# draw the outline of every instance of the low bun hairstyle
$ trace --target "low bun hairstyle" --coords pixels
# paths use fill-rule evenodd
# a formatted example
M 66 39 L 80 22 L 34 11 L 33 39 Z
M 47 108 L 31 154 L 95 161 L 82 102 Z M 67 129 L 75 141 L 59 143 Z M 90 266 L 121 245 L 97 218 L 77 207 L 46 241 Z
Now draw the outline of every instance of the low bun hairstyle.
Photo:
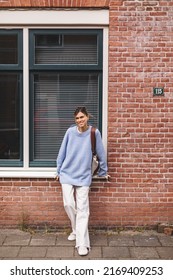
M 74 112 L 74 116 L 75 116 L 80 112 L 86 115 L 87 116 L 89 116 L 89 112 L 88 114 L 86 107 L 77 107 L 75 111 Z

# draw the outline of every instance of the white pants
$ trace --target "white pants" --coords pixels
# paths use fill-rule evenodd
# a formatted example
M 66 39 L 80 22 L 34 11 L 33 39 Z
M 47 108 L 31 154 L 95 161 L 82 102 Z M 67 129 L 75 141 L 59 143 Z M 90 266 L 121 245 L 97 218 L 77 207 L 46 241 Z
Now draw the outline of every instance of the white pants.
M 67 214 L 71 222 L 71 225 L 73 233 L 76 234 L 76 247 L 83 246 L 90 248 L 90 244 L 88 228 L 89 214 L 89 198 L 88 194 L 89 192 L 89 188 L 88 186 L 84 186 L 78 187 L 68 184 L 62 184 L 63 198 L 64 207 Z

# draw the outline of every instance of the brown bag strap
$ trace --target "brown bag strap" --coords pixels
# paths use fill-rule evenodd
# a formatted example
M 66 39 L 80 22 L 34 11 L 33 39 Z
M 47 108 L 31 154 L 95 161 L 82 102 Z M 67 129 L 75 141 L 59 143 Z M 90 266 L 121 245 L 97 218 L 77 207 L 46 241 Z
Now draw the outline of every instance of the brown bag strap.
M 91 127 L 91 140 L 92 152 L 95 156 L 96 152 L 96 145 L 95 130 L 97 130 L 93 127 Z

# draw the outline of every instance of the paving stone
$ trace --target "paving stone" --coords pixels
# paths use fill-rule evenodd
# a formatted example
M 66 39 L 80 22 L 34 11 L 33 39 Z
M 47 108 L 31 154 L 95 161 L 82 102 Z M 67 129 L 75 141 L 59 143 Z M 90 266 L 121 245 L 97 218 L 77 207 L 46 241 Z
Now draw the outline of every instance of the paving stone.
M 3 244 L 4 245 L 11 246 L 15 245 L 26 246 L 29 244 L 31 238 L 30 235 L 23 235 L 25 236 L 15 235 L 14 234 L 12 235 L 7 236 Z
M 73 257 L 74 255 L 74 246 L 72 247 L 58 247 L 54 246 L 56 247 L 49 247 L 47 251 L 46 258 L 60 258 Z
M 88 255 L 89 259 L 91 258 L 92 259 L 98 259 L 102 257 L 102 248 L 100 247 L 92 247 Z
M 108 246 L 108 242 L 107 237 L 106 235 L 98 234 L 96 235 L 90 235 L 90 240 L 91 246 Z
M 66 238 L 68 238 L 68 235 L 58 235 L 56 239 L 56 246 L 70 246 L 68 247 L 73 246 L 74 248 L 75 244 L 75 241 L 70 241 Z
M 130 254 L 128 248 L 126 247 L 112 247 L 108 246 L 110 247 L 103 247 L 102 250 L 103 254 L 102 257 L 105 258 L 120 259 L 126 259 L 130 258 Z
M 0 245 L 2 245 L 3 244 L 6 237 L 6 235 L 1 234 L 0 237 Z
M 31 246 L 51 246 L 55 245 L 56 241 L 56 236 L 44 234 L 44 235 L 37 234 L 33 236 L 30 243 Z
M 38 247 L 34 246 L 36 247 L 32 246 L 34 247 L 22 247 L 19 253 L 19 258 L 42 258 L 46 256 L 46 254 L 47 248 L 45 247 Z
M 109 243 L 108 241 L 109 246 L 134 246 L 134 244 L 133 237 L 131 236 L 110 236 L 108 237 Z
M 19 256 L 13 258 L 9 257 L 11 258 L 5 258 L 5 260 L 21 260 L 21 257 L 17 257 Z M 24 258 L 23 256 L 22 259 L 23 260 L 31 260 L 34 258 L 30 257 L 31 258 L 28 257 Z M 37 258 L 40 259 L 42 258 Z M 35 261 L 35 258 L 34 259 Z M 44 258 L 43 257 L 43 259 L 44 259 Z
M 156 248 L 156 249 L 161 259 L 170 260 L 170 259 L 173 260 L 173 248 L 171 247 L 160 247 Z
M 159 237 L 160 242 L 162 245 L 163 246 L 172 246 L 173 247 L 173 236 L 163 236 Z M 173 250 L 173 248 L 171 249 Z
M 130 249 L 129 247 L 131 257 L 134 259 L 159 259 L 159 256 L 156 249 L 155 248 L 147 247 L 131 247 Z
M 12 235 L 25 236 L 31 235 L 29 232 L 20 230 L 18 229 L 0 229 L 0 234 L 8 236 Z
M 146 236 L 136 235 L 138 236 L 133 236 L 134 242 L 135 242 L 135 246 L 139 246 L 141 247 L 145 246 L 147 247 L 152 246 L 156 247 L 154 246 L 159 246 L 161 245 L 159 241 L 157 236 Z
M 1 247 L 0 248 L 0 258 L 11 258 L 9 259 L 17 257 L 18 253 L 19 253 L 20 247 L 8 246 L 3 246 Z

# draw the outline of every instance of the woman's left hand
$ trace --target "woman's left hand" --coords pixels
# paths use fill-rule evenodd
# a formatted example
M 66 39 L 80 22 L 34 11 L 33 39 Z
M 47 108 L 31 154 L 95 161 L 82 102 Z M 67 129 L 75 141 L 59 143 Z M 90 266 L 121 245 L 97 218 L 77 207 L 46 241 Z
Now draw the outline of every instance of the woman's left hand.
M 60 176 L 56 175 L 55 180 L 58 181 L 59 181 L 59 177 Z

